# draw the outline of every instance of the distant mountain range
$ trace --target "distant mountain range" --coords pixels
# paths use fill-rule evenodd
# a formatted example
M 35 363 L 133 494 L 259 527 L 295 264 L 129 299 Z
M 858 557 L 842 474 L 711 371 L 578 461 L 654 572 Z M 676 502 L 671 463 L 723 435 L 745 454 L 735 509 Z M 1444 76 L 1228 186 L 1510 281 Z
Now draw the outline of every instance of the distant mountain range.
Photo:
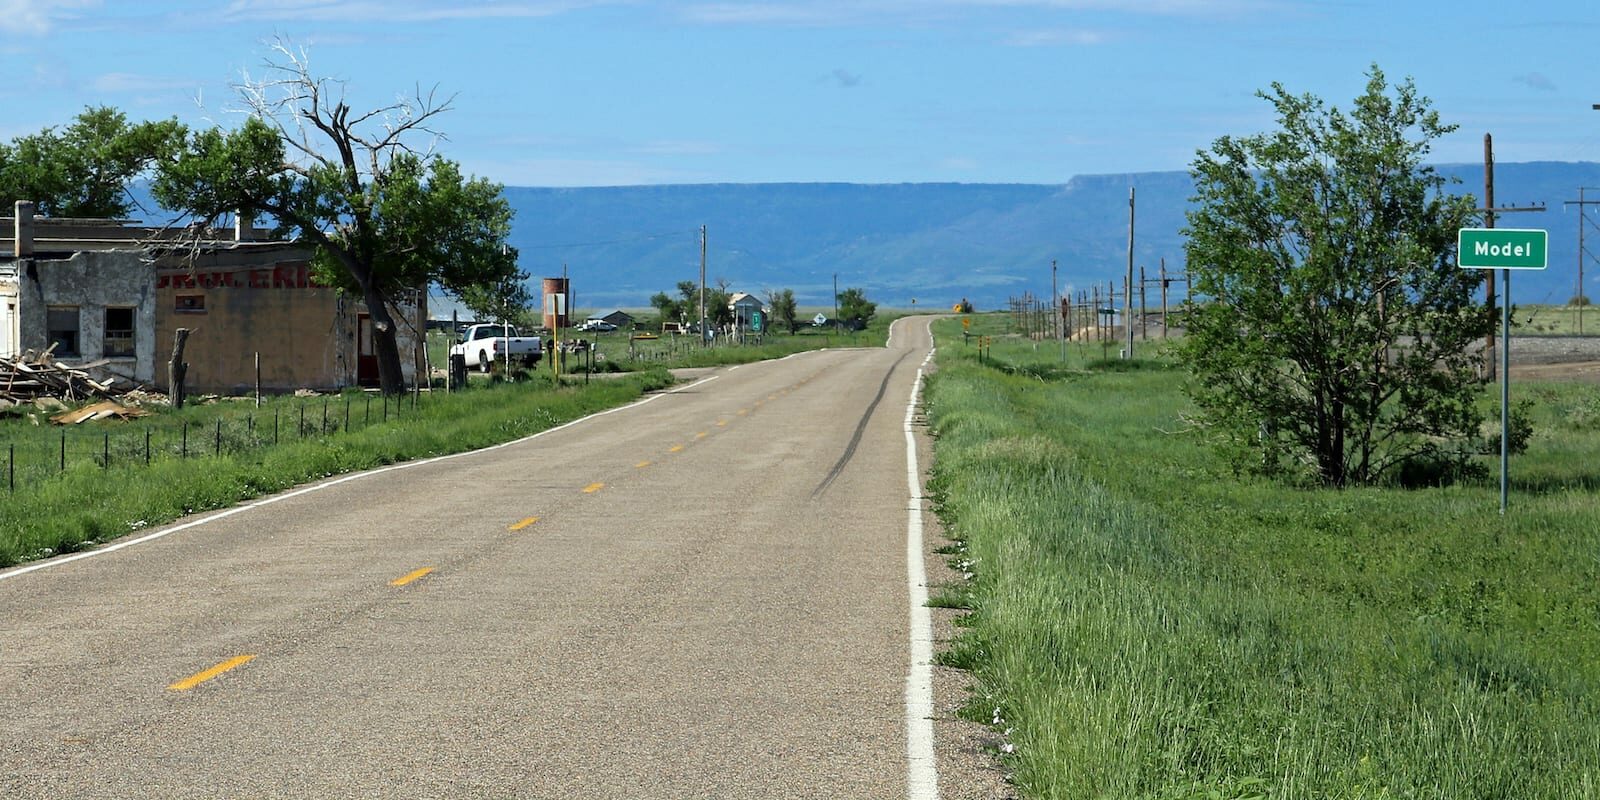
M 1194 190 L 1187 172 L 1076 176 L 1065 184 L 716 184 L 583 188 L 505 187 L 505 195 L 516 211 L 511 237 L 537 293 L 541 278 L 570 274 L 576 308 L 583 311 L 646 307 L 654 292 L 674 293 L 678 281 L 699 280 L 699 226 L 707 227 L 707 280 L 764 297 L 767 290 L 793 289 L 801 306 L 830 307 L 835 275 L 840 288 L 858 287 L 882 306 L 942 309 L 965 297 L 981 309 L 1002 308 L 1009 297 L 1027 293 L 1049 297 L 1051 259 L 1058 260 L 1061 290 L 1121 280 L 1127 265 L 1128 188 L 1136 189 L 1135 262 L 1154 276 L 1163 260 L 1173 274 L 1184 271 L 1184 217 Z M 1600 187 L 1600 163 L 1531 162 L 1496 164 L 1496 198 L 1501 206 L 1543 203 L 1549 211 L 1501 216 L 1499 227 L 1546 228 L 1550 233 L 1549 269 L 1517 274 L 1512 287 L 1516 303 L 1564 303 L 1576 293 L 1578 212 L 1561 204 L 1577 198 L 1579 186 Z M 1460 179 L 1454 191 L 1482 195 L 1482 165 L 1439 165 L 1444 176 Z M 1600 206 L 1590 209 L 1588 252 L 1600 256 Z M 1590 298 L 1600 297 L 1600 269 L 1591 261 L 1584 272 Z M 135 186 L 135 195 L 147 200 L 145 187 Z M 1587 195 L 1600 200 L 1600 188 Z
M 565 264 L 578 308 L 643 307 L 651 294 L 699 277 L 699 225 L 707 226 L 707 280 L 759 295 L 770 289 L 793 289 L 802 305 L 830 306 L 835 273 L 840 287 L 859 287 L 881 305 L 939 309 L 965 297 L 984 309 L 1003 306 L 1008 297 L 1026 292 L 1048 297 L 1051 259 L 1057 259 L 1061 289 L 1122 279 L 1127 263 L 1128 189 L 1136 189 L 1135 262 L 1154 276 L 1163 258 L 1172 272 L 1183 272 L 1185 211 L 1194 192 L 1187 172 L 1078 176 L 1064 184 L 732 184 L 583 188 L 505 187 L 516 214 L 511 240 L 535 279 L 561 275 Z M 1550 231 L 1550 269 L 1516 275 L 1512 289 L 1517 303 L 1563 303 L 1576 292 L 1578 213 L 1561 202 L 1577 199 L 1579 186 L 1600 186 L 1600 163 L 1533 162 L 1496 165 L 1496 198 L 1500 205 L 1544 204 L 1549 211 L 1501 216 L 1498 226 L 1544 228 Z M 1439 165 L 1441 173 L 1460 180 L 1454 191 L 1482 195 L 1482 165 Z M 1600 207 L 1590 208 L 1589 251 L 1600 255 Z M 1584 269 L 1590 297 L 1600 296 L 1600 267 Z

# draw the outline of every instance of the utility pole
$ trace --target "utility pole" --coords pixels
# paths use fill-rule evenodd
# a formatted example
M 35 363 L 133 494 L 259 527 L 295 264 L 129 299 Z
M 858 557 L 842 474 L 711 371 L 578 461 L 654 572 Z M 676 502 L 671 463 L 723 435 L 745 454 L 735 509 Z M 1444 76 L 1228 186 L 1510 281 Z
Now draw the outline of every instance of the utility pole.
M 1054 329 L 1055 334 L 1060 343 L 1062 364 L 1066 362 L 1065 322 L 1062 312 L 1062 304 L 1057 281 L 1057 261 L 1053 258 L 1051 263 L 1052 275 L 1052 298 L 1051 302 L 1052 314 L 1055 322 Z
M 1129 197 L 1128 254 L 1127 267 L 1127 273 L 1124 296 L 1124 325 L 1126 332 L 1126 349 L 1125 358 L 1131 360 L 1134 355 L 1134 347 L 1132 321 L 1132 295 L 1131 288 L 1133 281 L 1134 249 L 1135 189 L 1130 186 Z
M 706 226 L 702 225 L 700 231 L 700 319 L 699 333 L 703 349 L 709 344 L 706 302 L 706 247 L 707 231 Z
M 833 324 L 837 332 L 839 329 L 839 307 L 838 302 L 839 295 L 838 288 L 838 276 L 836 272 L 833 275 L 833 287 L 834 307 Z
M 1140 304 L 1139 308 L 1140 314 L 1140 336 L 1142 340 L 1148 342 L 1147 319 L 1147 301 L 1146 288 L 1147 284 L 1145 267 L 1140 265 L 1139 272 Z
M 1491 134 L 1487 133 L 1484 136 L 1484 168 L 1485 172 L 1484 227 L 1492 229 L 1495 221 L 1494 210 L 1494 166 Z M 1492 381 L 1496 378 L 1495 357 L 1495 332 L 1491 329 L 1486 339 L 1484 354 L 1484 373 L 1486 380 Z M 1486 305 L 1492 319 L 1495 307 L 1495 297 L 1494 270 L 1485 270 L 1486 292 Z
M 1168 279 L 1164 260 L 1164 256 L 1160 260 L 1161 313 L 1162 338 L 1165 339 L 1168 335 Z
M 1588 223 L 1585 209 L 1589 205 L 1600 205 L 1600 201 L 1587 201 L 1583 192 L 1592 187 L 1579 187 L 1579 201 L 1564 201 L 1564 206 L 1575 205 L 1579 208 L 1578 231 L 1578 255 L 1577 290 L 1573 300 L 1577 305 L 1577 334 L 1583 336 L 1583 320 L 1584 308 L 1588 300 L 1584 282 L 1584 270 L 1585 262 L 1588 257 L 1585 246 L 1585 228 Z
M 1484 213 L 1484 228 L 1494 228 L 1496 214 L 1512 213 L 1543 212 L 1547 210 L 1542 204 L 1518 207 L 1497 207 L 1494 202 L 1494 160 L 1491 134 L 1486 133 L 1484 139 L 1485 196 L 1484 207 L 1475 210 Z M 1486 338 L 1484 357 L 1484 377 L 1492 382 L 1496 377 L 1495 354 L 1495 334 L 1492 329 Z M 1507 338 L 1505 347 L 1509 348 L 1509 334 L 1510 318 L 1509 314 L 1510 270 L 1498 270 L 1503 273 L 1504 293 L 1502 315 L 1502 335 Z M 1495 306 L 1494 275 L 1496 270 L 1486 270 L 1486 304 L 1492 317 Z M 1509 353 L 1501 353 L 1502 368 L 1509 370 Z

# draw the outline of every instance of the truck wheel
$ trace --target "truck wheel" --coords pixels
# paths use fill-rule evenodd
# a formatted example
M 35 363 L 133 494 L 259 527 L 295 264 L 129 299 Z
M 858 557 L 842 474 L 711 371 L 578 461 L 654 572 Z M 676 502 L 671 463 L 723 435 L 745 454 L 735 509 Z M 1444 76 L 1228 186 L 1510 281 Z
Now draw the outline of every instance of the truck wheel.
M 480 351 L 479 358 L 479 363 L 480 371 L 486 374 L 491 372 L 493 367 L 493 362 L 486 351 Z

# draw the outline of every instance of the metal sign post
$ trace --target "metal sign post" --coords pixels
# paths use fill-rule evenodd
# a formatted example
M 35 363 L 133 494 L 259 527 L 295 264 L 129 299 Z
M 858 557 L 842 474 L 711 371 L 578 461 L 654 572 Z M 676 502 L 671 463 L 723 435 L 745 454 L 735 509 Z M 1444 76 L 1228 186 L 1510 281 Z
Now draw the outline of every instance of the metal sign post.
M 1508 497 L 1509 427 L 1509 344 L 1511 293 L 1510 287 L 1511 271 L 1517 269 L 1544 270 L 1547 266 L 1548 234 L 1545 230 L 1527 229 L 1463 228 L 1458 231 L 1458 267 L 1465 269 L 1499 269 L 1503 275 L 1501 365 L 1500 510 L 1502 515 L 1506 512 Z

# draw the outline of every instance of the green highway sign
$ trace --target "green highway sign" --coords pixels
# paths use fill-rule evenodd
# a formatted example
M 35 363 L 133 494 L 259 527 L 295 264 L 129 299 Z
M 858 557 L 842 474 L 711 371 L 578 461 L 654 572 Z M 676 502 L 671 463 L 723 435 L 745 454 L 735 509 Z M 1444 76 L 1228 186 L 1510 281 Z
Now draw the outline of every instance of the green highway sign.
M 1544 270 L 1547 266 L 1547 231 L 1536 229 L 1507 229 L 1463 228 L 1458 230 L 1458 264 L 1460 268 Z

